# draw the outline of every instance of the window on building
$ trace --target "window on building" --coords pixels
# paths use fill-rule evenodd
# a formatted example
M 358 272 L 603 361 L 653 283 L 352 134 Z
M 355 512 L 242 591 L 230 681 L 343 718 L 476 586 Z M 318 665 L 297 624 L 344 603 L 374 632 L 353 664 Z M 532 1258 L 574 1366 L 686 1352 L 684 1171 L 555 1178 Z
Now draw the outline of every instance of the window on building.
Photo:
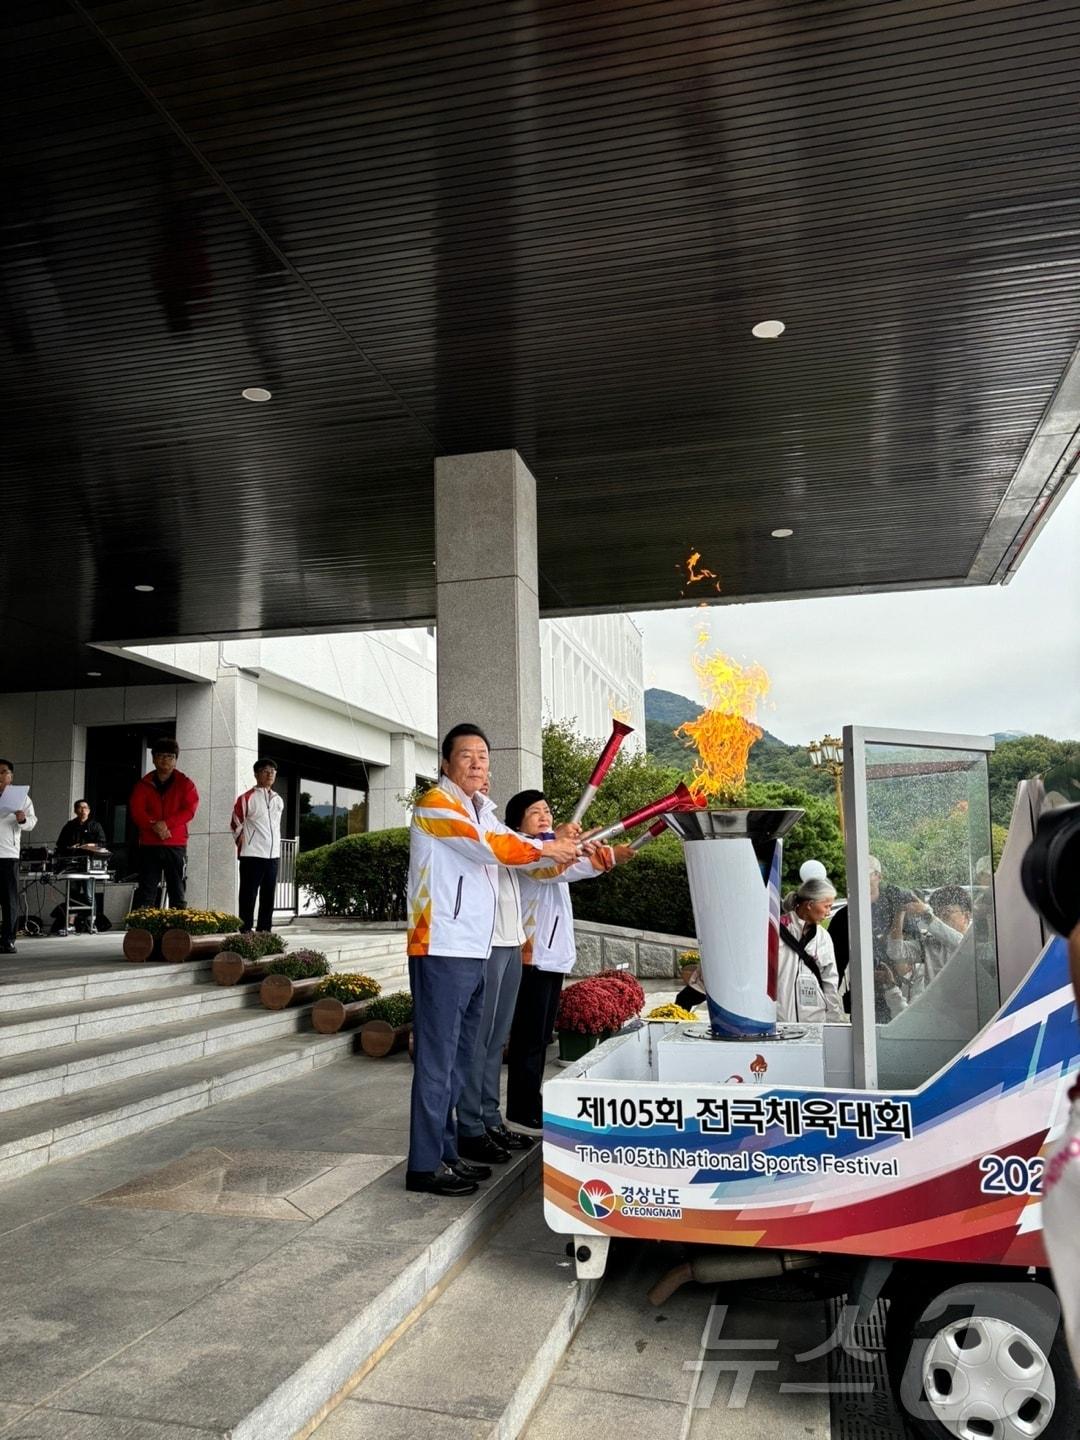
M 299 785 L 299 851 L 306 851 L 331 842 L 335 837 L 335 813 L 334 786 L 320 781 L 301 778 Z
M 334 807 L 335 823 L 335 840 L 347 835 L 362 833 L 367 829 L 367 796 L 363 791 L 342 787 L 336 787 Z

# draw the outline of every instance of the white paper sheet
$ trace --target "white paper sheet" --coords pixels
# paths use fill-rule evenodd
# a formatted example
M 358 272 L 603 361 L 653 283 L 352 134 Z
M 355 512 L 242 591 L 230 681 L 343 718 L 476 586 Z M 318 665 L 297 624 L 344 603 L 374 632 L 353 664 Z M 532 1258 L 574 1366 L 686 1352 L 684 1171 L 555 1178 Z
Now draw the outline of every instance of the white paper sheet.
M 29 793 L 29 786 L 10 784 L 0 792 L 0 815 L 9 814 L 24 809 Z

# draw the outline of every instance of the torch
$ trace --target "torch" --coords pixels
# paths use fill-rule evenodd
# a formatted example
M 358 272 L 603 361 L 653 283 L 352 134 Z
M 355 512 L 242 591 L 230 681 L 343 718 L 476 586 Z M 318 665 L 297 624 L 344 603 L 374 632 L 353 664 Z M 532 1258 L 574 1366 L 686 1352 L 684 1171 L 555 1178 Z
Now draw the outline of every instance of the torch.
M 680 782 L 675 791 L 643 808 L 595 833 L 583 836 L 583 843 L 604 843 L 639 825 L 652 820 L 659 816 L 681 808 L 697 808 L 695 798 L 684 783 Z
M 579 824 L 592 801 L 615 757 L 624 738 L 633 732 L 633 727 L 615 719 L 613 723 L 611 735 L 603 749 L 588 783 L 584 789 L 570 818 L 570 823 Z
M 631 843 L 629 849 L 636 853 L 653 840 L 657 838 L 669 828 L 664 818 L 657 820 L 644 832 Z M 682 801 L 674 807 L 676 812 L 697 809 L 706 808 L 708 803 L 705 797 L 692 795 L 690 802 Z
M 636 853 L 667 829 L 666 823 L 662 818 L 653 823 L 650 827 L 632 842 L 629 847 L 632 852 Z

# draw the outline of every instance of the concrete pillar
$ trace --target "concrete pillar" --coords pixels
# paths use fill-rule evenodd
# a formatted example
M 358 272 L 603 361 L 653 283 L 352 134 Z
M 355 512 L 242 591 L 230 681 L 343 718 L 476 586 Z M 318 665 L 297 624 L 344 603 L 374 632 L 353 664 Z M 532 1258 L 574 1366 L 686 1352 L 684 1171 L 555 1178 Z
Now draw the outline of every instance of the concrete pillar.
M 220 909 L 235 913 L 238 900 L 238 870 L 235 847 L 229 827 L 234 798 L 254 783 L 252 768 L 258 752 L 257 680 L 236 670 L 224 669 L 216 682 L 177 687 L 177 738 L 181 751 L 179 768 L 192 778 L 200 791 L 200 807 L 190 828 L 188 851 L 188 899 L 190 906 Z
M 25 692 L 0 696 L 0 755 L 14 762 L 16 783 L 28 785 L 39 824 L 24 840 L 25 845 L 53 845 L 63 824 L 71 817 L 74 800 L 81 796 L 85 778 L 85 729 L 75 723 L 75 691 Z
M 412 734 L 395 733 L 390 736 L 390 764 L 383 766 L 369 765 L 368 814 L 368 827 L 371 831 L 407 826 L 410 820 L 410 811 L 400 797 L 406 796 L 413 789 L 417 772 L 415 739 Z
M 516 791 L 542 785 L 541 730 L 541 678 L 536 540 L 535 479 L 514 450 L 440 457 L 435 462 L 438 720 L 440 736 L 455 724 L 472 720 L 488 734 L 491 743 L 492 793 L 500 805 Z

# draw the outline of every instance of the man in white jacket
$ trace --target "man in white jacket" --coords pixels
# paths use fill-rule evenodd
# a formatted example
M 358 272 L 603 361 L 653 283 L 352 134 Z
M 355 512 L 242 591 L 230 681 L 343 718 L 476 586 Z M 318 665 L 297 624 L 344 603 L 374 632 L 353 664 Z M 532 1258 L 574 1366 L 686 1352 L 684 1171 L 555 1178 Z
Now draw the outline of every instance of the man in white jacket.
M 16 954 L 15 942 L 18 918 L 18 868 L 22 835 L 34 829 L 38 820 L 28 794 L 20 808 L 0 814 L 0 954 Z M 0 758 L 0 797 L 14 779 L 14 764 L 9 760 Z
M 258 903 L 258 931 L 269 931 L 272 927 L 275 892 L 281 845 L 281 822 L 285 801 L 273 788 L 277 770 L 276 762 L 267 757 L 258 759 L 253 766 L 256 785 L 238 797 L 234 804 L 230 827 L 237 846 L 240 873 L 239 906 L 242 934 L 254 928 L 256 899 Z
M 408 948 L 415 1056 L 410 1115 L 410 1141 L 405 1188 L 447 1196 L 473 1194 L 478 1179 L 490 1177 L 490 1169 L 464 1160 L 459 1156 L 454 1112 L 475 1051 L 482 1007 L 486 965 L 495 932 L 498 867 L 534 864 L 541 855 L 570 864 L 578 851 L 571 837 L 544 843 L 523 839 L 498 821 L 481 791 L 489 775 L 489 745 L 478 725 L 465 724 L 454 727 L 442 741 L 442 775 L 438 784 L 417 800 L 412 816 L 408 889 Z

